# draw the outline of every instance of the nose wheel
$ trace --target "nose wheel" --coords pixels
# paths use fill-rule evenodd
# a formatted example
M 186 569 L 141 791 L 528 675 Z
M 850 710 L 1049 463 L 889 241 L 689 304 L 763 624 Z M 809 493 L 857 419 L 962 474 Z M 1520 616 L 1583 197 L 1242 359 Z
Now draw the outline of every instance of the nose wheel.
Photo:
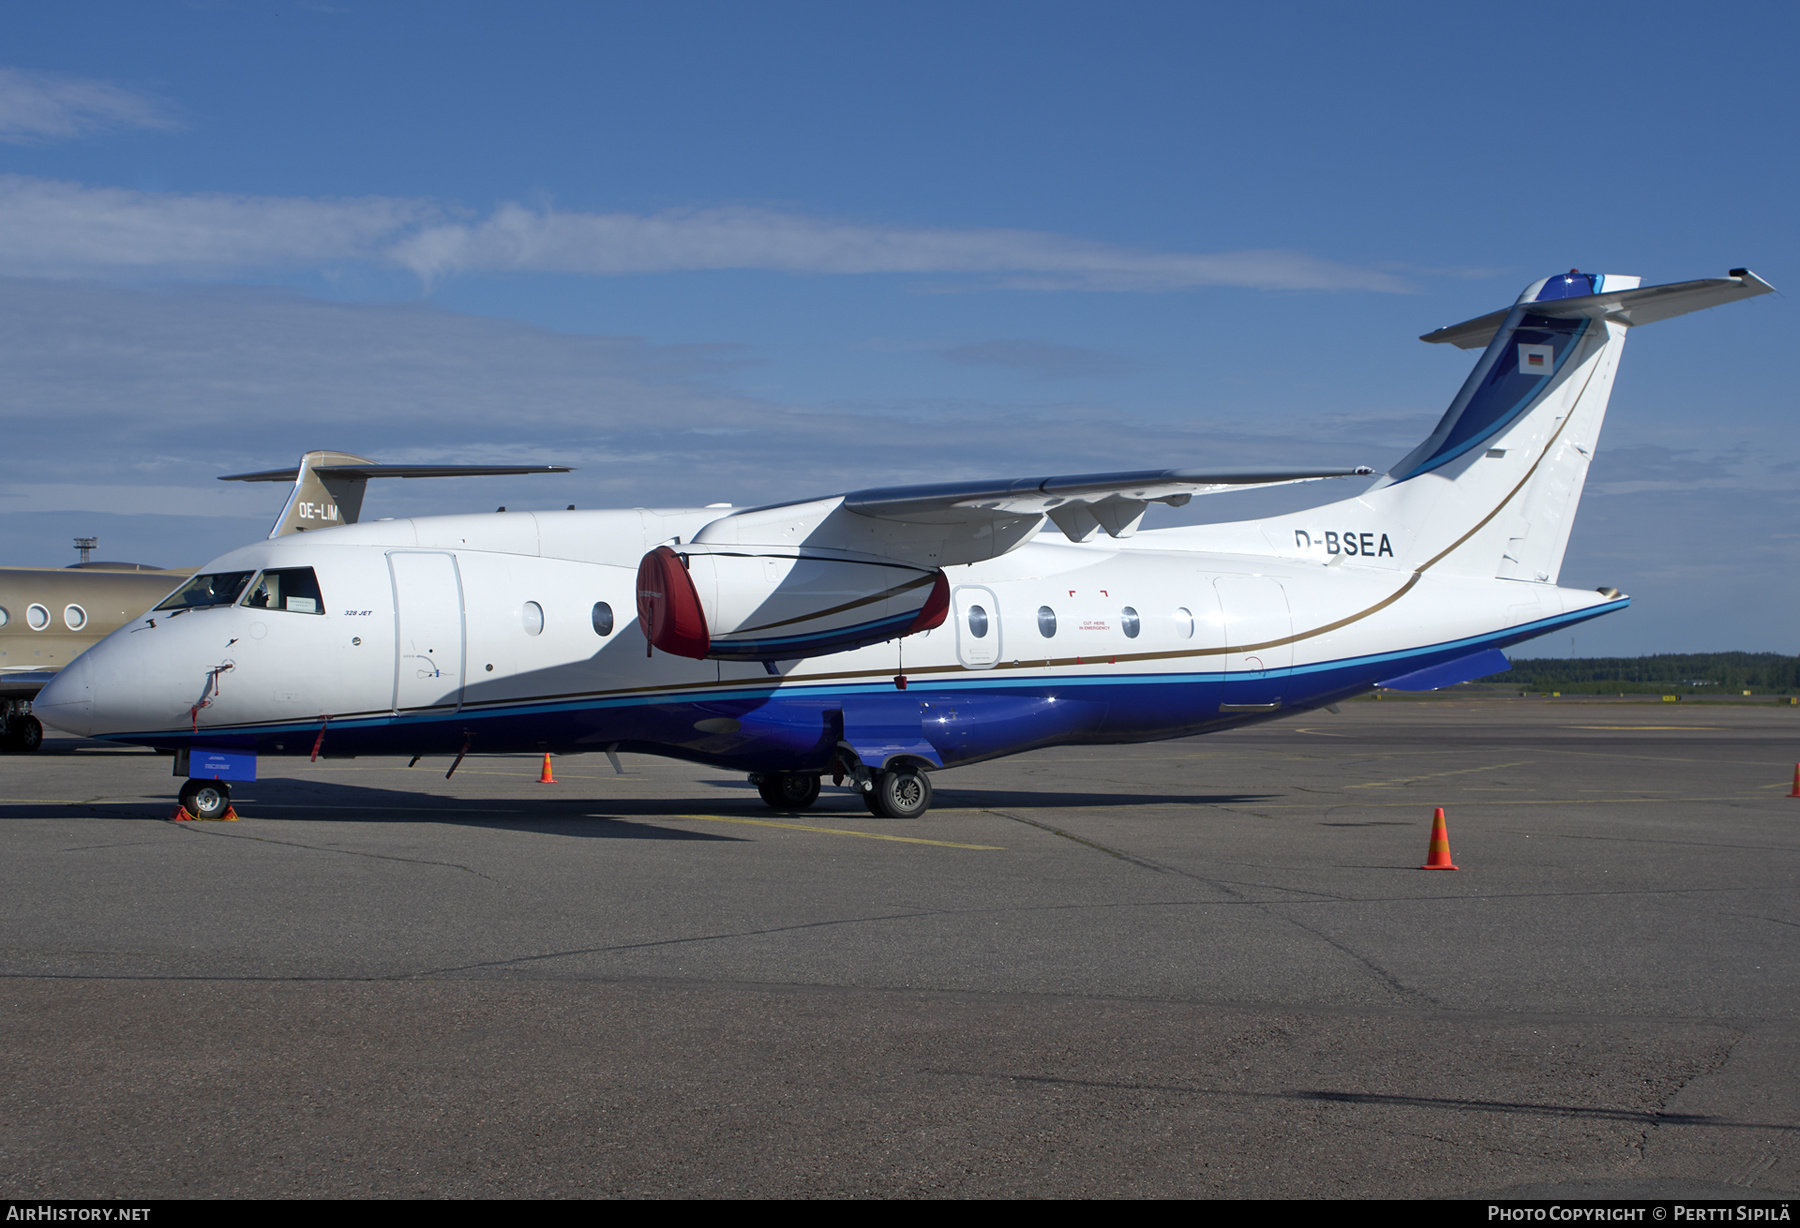
M 180 790 L 179 799 L 181 808 L 191 818 L 201 820 L 218 820 L 226 818 L 231 812 L 230 789 L 226 782 L 207 779 L 188 779 Z

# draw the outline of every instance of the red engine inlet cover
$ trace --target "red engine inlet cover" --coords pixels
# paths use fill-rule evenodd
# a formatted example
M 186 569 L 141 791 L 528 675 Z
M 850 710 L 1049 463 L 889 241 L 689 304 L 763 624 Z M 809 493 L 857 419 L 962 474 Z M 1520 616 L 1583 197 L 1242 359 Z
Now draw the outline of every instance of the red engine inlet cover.
M 704 659 L 710 649 L 710 635 L 702 607 L 687 568 L 678 554 L 667 545 L 655 548 L 641 560 L 637 578 L 637 606 L 640 625 L 652 646 L 671 654 L 696 659 Z

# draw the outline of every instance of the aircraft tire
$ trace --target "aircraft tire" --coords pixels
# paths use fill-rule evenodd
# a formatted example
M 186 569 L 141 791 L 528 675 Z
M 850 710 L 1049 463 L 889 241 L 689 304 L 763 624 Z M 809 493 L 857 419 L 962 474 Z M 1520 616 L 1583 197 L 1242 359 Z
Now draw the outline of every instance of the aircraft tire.
M 179 801 L 183 808 L 196 819 L 219 819 L 230 807 L 230 789 L 227 783 L 215 780 L 189 779 L 180 790 Z
M 43 740 L 43 727 L 35 717 L 27 717 L 15 722 L 8 740 L 13 749 L 29 753 L 37 751 L 41 747 Z
M 757 781 L 757 788 L 764 802 L 773 809 L 785 811 L 798 811 L 810 808 L 821 794 L 821 779 L 816 775 L 779 773 L 762 775 Z
M 929 809 L 932 801 L 932 790 L 928 776 L 923 772 L 907 766 L 880 773 L 876 778 L 874 791 L 866 796 L 871 811 L 881 817 L 896 819 L 910 819 L 922 817 Z

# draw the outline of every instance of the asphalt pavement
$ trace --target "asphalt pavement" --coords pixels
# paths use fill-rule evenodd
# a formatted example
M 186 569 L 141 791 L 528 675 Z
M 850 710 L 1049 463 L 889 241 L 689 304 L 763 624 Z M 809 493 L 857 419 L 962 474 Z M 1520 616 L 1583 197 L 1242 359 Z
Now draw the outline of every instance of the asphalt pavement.
M 936 808 L 915 822 L 876 819 L 842 789 L 800 814 L 769 811 L 743 777 L 644 757 L 558 757 L 555 784 L 538 784 L 538 759 L 472 757 L 447 781 L 448 760 L 262 760 L 263 780 L 235 789 L 236 823 L 173 822 L 170 759 L 51 734 L 41 754 L 0 758 L 0 1182 L 11 1197 L 412 1196 L 1789 1196 L 1800 1187 L 1800 799 L 1788 797 L 1800 751 L 1800 709 L 1753 704 L 1493 699 L 1366 702 L 1195 740 L 1046 751 L 936 775 Z M 1445 808 L 1456 871 L 1422 871 L 1434 807 Z

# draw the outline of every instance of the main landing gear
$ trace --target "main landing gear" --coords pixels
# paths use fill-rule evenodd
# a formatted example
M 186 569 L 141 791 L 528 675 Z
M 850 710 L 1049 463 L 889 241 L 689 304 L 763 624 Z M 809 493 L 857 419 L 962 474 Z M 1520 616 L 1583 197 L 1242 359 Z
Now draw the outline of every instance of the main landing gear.
M 911 819 L 923 816 L 930 806 L 933 797 L 929 777 L 922 771 L 905 766 L 894 769 L 874 773 L 873 787 L 862 794 L 865 805 L 870 813 L 878 817 L 897 819 Z
M 820 795 L 822 782 L 819 776 L 810 774 L 771 773 L 755 775 L 751 778 L 764 802 L 774 810 L 799 811 L 811 807 Z
M 8 700 L 0 709 L 0 747 L 11 751 L 34 752 L 41 747 L 43 739 L 43 726 L 35 717 L 29 714 L 29 704 L 17 704 Z
M 179 795 L 180 806 L 192 819 L 207 820 L 223 819 L 231 810 L 229 783 L 220 780 L 204 779 L 188 779 L 181 789 Z
M 908 819 L 921 817 L 931 807 L 932 791 L 928 776 L 917 768 L 902 766 L 891 770 L 872 772 L 859 768 L 851 787 L 856 788 L 870 813 L 881 818 Z M 821 777 L 808 773 L 764 773 L 750 776 L 764 802 L 774 810 L 794 812 L 810 808 L 821 794 Z

